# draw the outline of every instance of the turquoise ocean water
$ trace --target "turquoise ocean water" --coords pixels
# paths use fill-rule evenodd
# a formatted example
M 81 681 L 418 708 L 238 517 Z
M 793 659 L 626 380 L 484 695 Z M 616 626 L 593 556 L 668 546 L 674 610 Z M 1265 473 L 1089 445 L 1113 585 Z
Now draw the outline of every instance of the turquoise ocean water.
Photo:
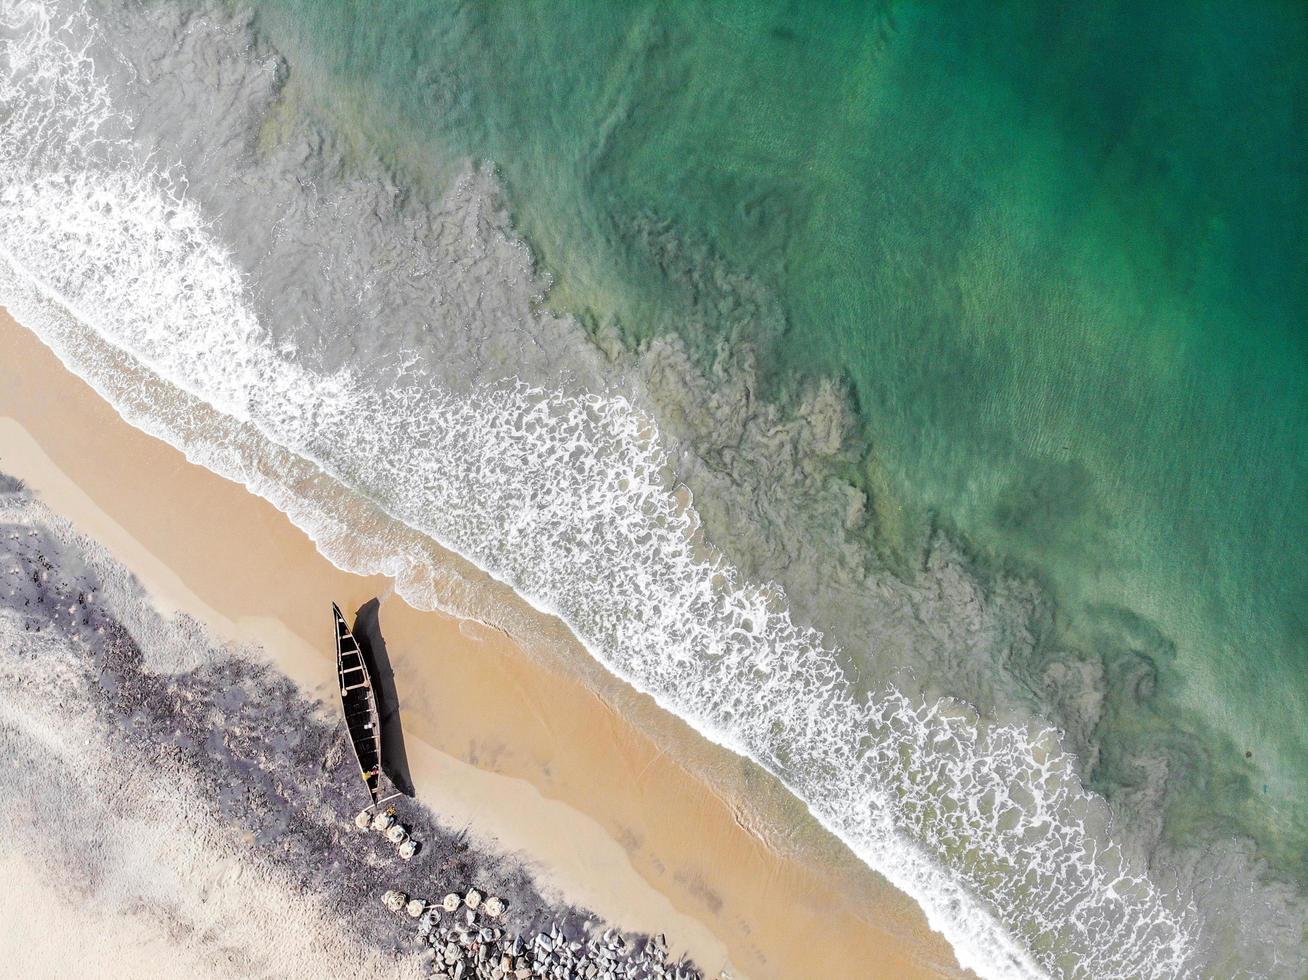
M 366 8 L 336 0 L 264 0 L 255 22 L 292 60 L 291 92 L 346 121 L 405 168 L 461 153 L 494 162 L 508 185 L 515 224 L 557 283 L 548 302 L 618 331 L 630 342 L 675 330 L 708 360 L 722 341 L 758 348 L 772 398 L 784 399 L 815 375 L 842 378 L 856 406 L 867 453 L 853 480 L 872 493 L 878 551 L 908 575 L 930 527 L 953 532 L 979 563 L 1036 577 L 1058 608 L 1036 655 L 1071 646 L 1102 664 L 1105 697 L 1091 782 L 1113 799 L 1142 782 L 1132 760 L 1160 745 L 1171 753 L 1167 833 L 1179 841 L 1196 834 L 1249 833 L 1276 867 L 1308 882 L 1308 272 L 1308 10 L 1298 3 L 971 3 L 451 4 L 390 0 Z

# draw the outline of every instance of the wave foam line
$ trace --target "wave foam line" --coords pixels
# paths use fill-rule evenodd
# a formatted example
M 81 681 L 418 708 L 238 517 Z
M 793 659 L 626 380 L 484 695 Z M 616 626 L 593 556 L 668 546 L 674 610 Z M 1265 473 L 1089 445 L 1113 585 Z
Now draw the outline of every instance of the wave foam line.
M 145 368 L 177 389 L 178 401 L 128 420 L 210 460 L 224 477 L 249 478 L 235 445 L 214 456 L 195 444 L 177 407 L 192 397 L 228 416 L 235 426 L 310 461 L 411 527 L 471 560 L 568 625 L 602 664 L 713 739 L 769 768 L 864 861 L 917 900 L 966 965 L 987 976 L 1164 977 L 1188 973 L 1196 938 L 1193 909 L 1175 907 L 1110 839 L 1106 806 L 1083 789 L 1054 733 L 984 723 L 962 704 L 912 702 L 894 688 L 856 699 L 823 635 L 793 623 L 777 588 L 746 581 L 721 555 L 705 554 L 694 512 L 677 506 L 654 421 L 620 398 L 549 391 L 509 381 L 457 397 L 412 374 L 381 390 L 349 372 L 318 376 L 279 355 L 249 307 L 241 274 L 177 181 L 105 134 L 128 119 L 114 112 L 81 44 L 92 26 L 83 16 L 58 24 L 42 0 L 1 0 L 0 251 L 12 274 L 0 276 L 0 296 L 75 370 L 106 391 L 122 363 Z M 92 330 L 102 347 L 72 344 L 64 311 Z

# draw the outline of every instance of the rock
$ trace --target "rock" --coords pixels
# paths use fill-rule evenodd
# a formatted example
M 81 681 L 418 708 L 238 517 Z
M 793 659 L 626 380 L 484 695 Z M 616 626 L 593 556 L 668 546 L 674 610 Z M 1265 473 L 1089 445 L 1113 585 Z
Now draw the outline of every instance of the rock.
M 552 921 L 546 929 L 537 927 L 519 935 L 503 922 L 497 928 L 492 922 L 507 911 L 504 900 L 496 896 L 485 896 L 473 887 L 462 896 L 450 892 L 438 903 L 408 898 L 403 892 L 387 892 L 382 898 L 388 907 L 408 910 L 419 921 L 415 940 L 422 950 L 423 971 L 445 980 L 704 980 L 704 976 L 684 959 L 674 964 L 667 963 L 667 938 L 663 934 L 632 939 L 611 928 L 600 934 L 602 923 L 587 920 L 583 929 L 572 919 Z

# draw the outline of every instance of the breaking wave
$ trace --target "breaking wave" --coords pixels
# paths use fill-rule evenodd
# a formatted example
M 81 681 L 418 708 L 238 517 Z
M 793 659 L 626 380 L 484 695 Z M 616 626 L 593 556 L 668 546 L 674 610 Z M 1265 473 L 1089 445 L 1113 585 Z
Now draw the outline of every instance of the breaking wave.
M 795 623 L 780 588 L 748 579 L 705 541 L 695 512 L 678 493 L 657 419 L 624 396 L 603 390 L 576 392 L 506 376 L 456 387 L 420 362 L 398 362 L 383 380 L 353 369 L 319 367 L 275 335 L 251 300 L 260 288 L 187 190 L 187 173 L 176 160 L 144 154 L 131 137 L 135 120 L 115 103 L 91 50 L 93 21 L 39 0 L 0 0 L 0 299 L 135 423 L 276 502 L 321 542 L 332 539 L 291 496 L 299 474 L 318 467 L 396 519 L 474 562 L 568 624 L 601 663 L 711 738 L 770 769 L 865 862 L 918 900 L 964 964 L 987 976 L 1171 977 L 1200 971 L 1198 914 L 1184 897 L 1163 892 L 1114 838 L 1108 806 L 1085 790 L 1055 731 L 986 722 L 961 702 L 919 702 L 891 686 L 858 696 L 840 665 L 840 651 L 817 630 Z M 147 402 L 120 382 L 147 371 L 162 395 Z M 440 600 L 410 576 L 406 598 L 428 608 Z M 200 409 L 221 413 L 207 428 L 194 423 Z M 396 575 L 397 564 L 381 558 L 372 570 Z M 298 470 L 259 470 L 273 458 Z

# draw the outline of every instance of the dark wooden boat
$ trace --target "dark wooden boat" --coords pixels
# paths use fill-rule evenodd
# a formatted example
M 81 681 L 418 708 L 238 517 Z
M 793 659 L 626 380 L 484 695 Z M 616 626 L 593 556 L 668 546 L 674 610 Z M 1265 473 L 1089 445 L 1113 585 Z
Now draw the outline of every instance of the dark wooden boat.
M 378 803 L 381 791 L 381 730 L 376 700 L 371 677 L 356 640 L 352 634 L 339 608 L 333 603 L 336 633 L 339 685 L 346 725 L 359 765 L 363 780 L 368 789 L 371 799 L 370 808 Z

